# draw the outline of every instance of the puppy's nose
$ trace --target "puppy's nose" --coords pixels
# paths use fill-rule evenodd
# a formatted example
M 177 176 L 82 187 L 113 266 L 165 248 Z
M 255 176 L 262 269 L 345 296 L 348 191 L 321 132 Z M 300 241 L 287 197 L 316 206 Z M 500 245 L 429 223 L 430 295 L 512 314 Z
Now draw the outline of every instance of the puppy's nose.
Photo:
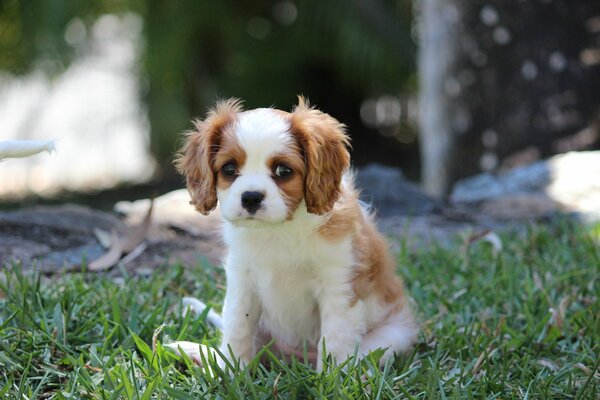
M 247 191 L 242 193 L 241 197 L 241 201 L 243 208 L 247 210 L 250 214 L 254 214 L 260 207 L 261 203 L 265 196 L 262 192 L 254 191 Z

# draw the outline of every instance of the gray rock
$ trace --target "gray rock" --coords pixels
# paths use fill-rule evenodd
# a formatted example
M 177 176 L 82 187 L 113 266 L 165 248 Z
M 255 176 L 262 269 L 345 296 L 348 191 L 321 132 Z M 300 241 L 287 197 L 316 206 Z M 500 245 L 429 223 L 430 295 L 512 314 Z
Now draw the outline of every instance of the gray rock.
M 55 207 L 40 207 L 0 213 L 0 264 L 7 263 L 17 263 L 22 265 L 26 268 L 35 267 L 44 272 L 53 272 L 79 265 L 85 259 L 89 260 L 97 258 L 105 251 L 95 237 L 93 232 L 95 228 L 107 230 L 115 229 L 122 232 L 126 227 L 124 223 L 112 215 L 104 212 L 74 205 L 64 205 Z
M 109 231 L 114 228 L 119 232 L 123 232 L 127 227 L 120 219 L 113 215 L 108 213 L 82 206 L 71 204 L 57 206 L 42 206 L 6 212 L 0 212 L 0 224 L 13 223 L 24 225 L 28 225 L 67 230 L 70 231 L 83 234 L 92 233 L 94 229 L 101 229 Z
M 433 211 L 439 206 L 439 202 L 429 197 L 416 185 L 408 181 L 403 175 L 401 170 L 397 168 L 389 167 L 378 164 L 370 164 L 367 166 L 359 169 L 356 175 L 357 186 L 361 191 L 361 199 L 368 203 L 372 203 L 376 210 L 378 216 L 383 217 L 402 215 L 421 215 L 429 213 Z
M 476 202 L 507 195 L 511 195 L 538 192 L 544 189 L 551 179 L 550 172 L 547 162 L 542 161 L 523 167 L 516 168 L 502 175 L 494 175 L 490 173 L 484 173 L 465 179 L 458 181 L 454 186 L 450 198 L 452 202 Z
M 576 214 L 585 220 L 600 220 L 600 151 L 589 151 L 587 152 L 572 152 L 555 156 L 529 165 L 515 168 L 507 172 L 497 175 L 486 173 L 456 182 L 450 197 L 451 204 L 456 207 L 472 207 L 476 205 L 480 211 L 489 216 L 504 219 L 522 219 L 558 213 Z

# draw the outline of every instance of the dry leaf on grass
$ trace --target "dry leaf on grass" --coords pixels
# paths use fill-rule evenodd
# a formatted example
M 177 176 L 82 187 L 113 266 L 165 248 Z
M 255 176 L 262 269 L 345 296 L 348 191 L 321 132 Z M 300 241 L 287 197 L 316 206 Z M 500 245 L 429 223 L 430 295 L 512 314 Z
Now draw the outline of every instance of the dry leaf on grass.
M 273 386 L 273 392 L 272 390 L 273 399 L 278 399 L 278 386 L 282 373 L 280 372 L 274 381 Z
M 477 242 L 481 242 L 481 241 L 490 243 L 492 246 L 492 251 L 495 257 L 501 252 L 503 248 L 503 244 L 501 239 L 498 234 L 491 230 L 486 230 L 480 233 L 471 235 L 466 241 L 466 245 L 469 246 Z
M 498 350 L 498 348 L 494 348 L 492 344 L 490 344 L 486 350 L 480 354 L 472 370 L 472 374 L 475 375 L 479 372 L 481 368 L 484 364 L 486 360 L 490 359 Z
M 547 358 L 542 358 L 538 360 L 539 365 L 548 369 L 551 371 L 555 372 L 559 370 L 560 369 L 559 365 L 555 362 Z
M 125 256 L 120 261 L 122 265 L 125 265 L 131 262 L 141 255 L 145 250 L 147 248 L 147 244 L 144 242 L 142 242 L 132 251 Z
M 110 241 L 110 247 L 107 252 L 97 259 L 89 263 L 88 270 L 93 271 L 99 271 L 106 270 L 114 266 L 120 261 L 123 254 L 130 254 L 123 262 L 129 262 L 138 256 L 144 251 L 146 247 L 141 245 L 146 237 L 150 225 L 153 206 L 153 201 L 151 200 L 150 206 L 144 219 L 141 223 L 133 226 L 121 237 L 117 234 L 116 230 L 112 230 Z
M 152 351 L 155 352 L 156 352 L 157 345 L 158 341 L 158 337 L 166 325 L 167 324 L 163 323 L 154 331 L 152 339 Z
M 123 253 L 121 243 L 118 236 L 117 231 L 113 229 L 111 233 L 111 241 L 110 239 L 111 246 L 106 253 L 105 253 L 97 259 L 90 262 L 87 270 L 94 271 L 99 271 L 108 269 L 117 263 L 121 257 L 122 253 Z
M 99 242 L 103 248 L 108 249 L 111 245 L 111 234 L 108 232 L 104 230 L 97 228 L 93 228 L 94 235 Z
M 581 363 L 577 363 L 576 366 L 578 368 L 587 375 L 591 375 L 593 374 L 596 379 L 600 379 L 600 372 L 597 370 L 592 372 L 589 368 L 582 363 L 580 362 Z
M 557 308 L 550 308 L 549 310 L 552 316 L 553 321 L 555 325 L 558 329 L 562 331 L 566 314 L 567 309 L 571 301 L 570 296 L 566 296 L 561 299 Z
M 139 246 L 146 236 L 150 225 L 154 201 L 155 200 L 151 199 L 149 208 L 145 217 L 143 221 L 139 224 L 132 226 L 131 228 L 123 239 L 122 244 L 122 248 L 124 253 L 129 253 L 133 251 L 137 246 Z

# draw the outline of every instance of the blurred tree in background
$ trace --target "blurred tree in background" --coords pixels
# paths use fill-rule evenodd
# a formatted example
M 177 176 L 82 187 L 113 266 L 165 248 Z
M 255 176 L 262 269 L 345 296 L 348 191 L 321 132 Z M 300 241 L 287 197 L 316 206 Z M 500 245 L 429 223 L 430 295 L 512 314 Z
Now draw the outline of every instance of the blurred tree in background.
M 220 0 L 129 0 L 61 1 L 31 0 L 25 1 L 0 1 L 0 68 L 20 75 L 41 66 L 51 73 L 58 73 L 76 55 L 65 39 L 65 32 L 76 17 L 88 27 L 102 14 L 132 12 L 142 16 L 144 23 L 144 50 L 140 76 L 143 92 L 139 94 L 146 104 L 151 125 L 151 151 L 167 172 L 171 170 L 170 163 L 181 132 L 191 127 L 190 120 L 204 114 L 216 99 L 233 96 L 244 99 L 247 108 L 274 106 L 289 110 L 296 102 L 296 94 L 305 94 L 314 103 L 347 124 L 355 145 L 361 152 L 354 154 L 357 163 L 376 160 L 405 167 L 416 177 L 418 173 L 418 155 L 415 130 L 403 126 L 403 141 L 398 141 L 399 125 L 398 102 L 384 103 L 378 117 L 361 117 L 361 107 L 367 99 L 407 97 L 416 93 L 415 46 L 411 36 L 412 1 L 406 0 L 351 0 L 297 0 L 260 0 L 248 2 Z M 385 121 L 389 113 L 385 109 L 391 107 L 392 121 Z M 362 113 L 373 114 L 373 109 Z
M 420 131 L 424 186 L 430 193 L 444 195 L 457 179 L 483 171 L 495 172 L 563 152 L 596 148 L 600 145 L 600 0 L 530 0 L 514 1 L 420 0 L 420 7 Z

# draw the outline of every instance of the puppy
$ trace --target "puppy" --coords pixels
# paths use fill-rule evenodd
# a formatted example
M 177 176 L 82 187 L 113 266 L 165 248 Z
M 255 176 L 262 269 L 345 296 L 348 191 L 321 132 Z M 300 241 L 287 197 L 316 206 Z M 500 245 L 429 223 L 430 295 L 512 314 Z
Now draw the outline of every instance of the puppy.
M 184 176 L 196 210 L 205 215 L 214 210 L 219 202 L 227 253 L 224 264 L 227 282 L 222 322 L 223 332 L 221 351 L 247 364 L 266 343 L 274 342 L 276 348 L 286 354 L 302 354 L 302 348 L 314 356 L 318 369 L 322 370 L 323 348 L 341 363 L 357 351 L 361 357 L 376 349 L 386 349 L 381 363 L 396 353 L 406 351 L 415 341 L 418 330 L 400 278 L 394 274 L 395 264 L 384 239 L 376 228 L 372 217 L 359 200 L 349 169 L 349 141 L 343 125 L 332 117 L 310 106 L 307 101 L 299 96 L 299 103 L 291 113 L 269 108 L 243 111 L 240 101 L 232 99 L 218 103 L 204 120 L 195 122 L 195 130 L 186 134 L 186 143 L 174 163 Z

